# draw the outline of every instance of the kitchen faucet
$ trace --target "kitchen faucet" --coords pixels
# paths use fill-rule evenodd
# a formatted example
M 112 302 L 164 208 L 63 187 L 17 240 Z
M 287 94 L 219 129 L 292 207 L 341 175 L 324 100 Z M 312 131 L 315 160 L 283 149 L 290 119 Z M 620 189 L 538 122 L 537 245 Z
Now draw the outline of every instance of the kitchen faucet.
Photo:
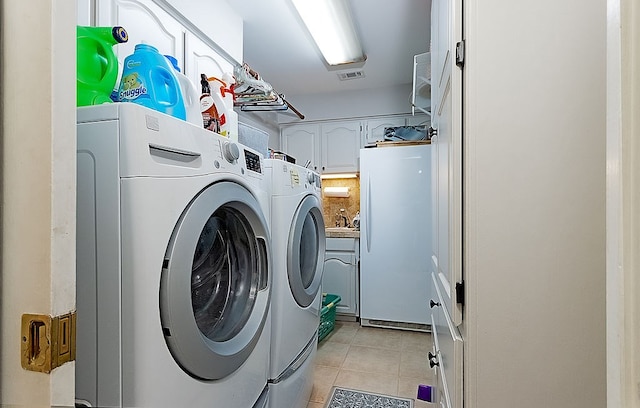
M 343 222 L 344 220 L 344 227 L 350 227 L 348 218 L 345 214 L 345 210 L 346 209 L 342 208 L 340 210 L 340 217 Z

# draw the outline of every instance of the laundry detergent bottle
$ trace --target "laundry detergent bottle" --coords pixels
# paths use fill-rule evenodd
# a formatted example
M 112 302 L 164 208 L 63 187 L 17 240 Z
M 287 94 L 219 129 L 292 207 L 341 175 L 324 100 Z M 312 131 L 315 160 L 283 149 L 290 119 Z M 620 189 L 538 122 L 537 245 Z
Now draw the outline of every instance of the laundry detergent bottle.
M 118 61 L 113 49 L 114 45 L 128 41 L 128 35 L 125 29 L 121 27 L 99 27 L 77 26 L 77 106 L 86 106 L 112 102 L 110 96 L 116 85 L 118 77 Z
M 175 74 L 174 69 L 164 55 L 160 54 L 156 48 L 147 44 L 136 44 L 134 53 L 125 58 L 117 99 L 121 102 L 133 102 L 181 119 L 186 121 L 186 111 L 178 79 Z
M 164 55 L 173 67 L 180 86 L 186 111 L 186 120 L 189 122 L 201 127 L 203 124 L 202 116 L 200 108 L 200 95 L 192 81 L 187 76 L 182 73 L 176 58 L 170 55 Z

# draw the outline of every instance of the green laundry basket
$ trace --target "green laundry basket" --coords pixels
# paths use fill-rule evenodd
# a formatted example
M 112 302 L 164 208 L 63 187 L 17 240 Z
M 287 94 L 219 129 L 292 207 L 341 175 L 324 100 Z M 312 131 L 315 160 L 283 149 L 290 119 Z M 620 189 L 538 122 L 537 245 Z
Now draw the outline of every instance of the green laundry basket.
M 335 327 L 336 311 L 337 304 L 341 301 L 341 297 L 339 295 L 323 293 L 322 303 L 322 307 L 320 319 L 320 323 L 318 331 L 318 342 L 322 341 Z

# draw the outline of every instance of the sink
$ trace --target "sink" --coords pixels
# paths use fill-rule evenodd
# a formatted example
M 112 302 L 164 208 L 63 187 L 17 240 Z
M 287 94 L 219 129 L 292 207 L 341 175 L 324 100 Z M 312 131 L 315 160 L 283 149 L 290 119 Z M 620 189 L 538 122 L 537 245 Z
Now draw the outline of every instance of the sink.
M 326 227 L 325 230 L 329 232 L 341 232 L 352 231 L 356 231 L 356 229 L 352 227 Z
M 351 227 L 326 227 L 325 230 L 325 234 L 327 237 L 331 237 L 338 238 L 336 237 L 353 238 L 358 238 L 361 230 Z

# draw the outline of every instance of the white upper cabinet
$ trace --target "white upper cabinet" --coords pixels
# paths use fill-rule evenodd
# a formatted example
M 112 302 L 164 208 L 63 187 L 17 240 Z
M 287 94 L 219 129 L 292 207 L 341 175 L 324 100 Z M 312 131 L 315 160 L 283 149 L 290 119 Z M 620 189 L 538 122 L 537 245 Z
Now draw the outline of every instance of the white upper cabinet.
M 349 121 L 329 122 L 321 124 L 321 128 L 322 134 L 321 141 L 322 173 L 351 172 L 356 172 L 359 168 L 359 151 L 361 146 L 362 122 L 358 120 L 353 121 Z
M 77 25 L 84 26 L 92 26 L 92 9 L 94 5 L 93 0 L 77 0 L 76 3 L 77 17 L 76 21 Z
M 321 171 L 320 139 L 320 125 L 316 123 L 306 124 L 294 125 L 283 128 L 281 140 L 282 151 L 296 159 L 296 164 L 304 166 L 307 162 L 311 162 L 309 168 L 319 172 Z
M 204 74 L 208 77 L 215 77 L 221 79 L 223 73 L 228 72 L 233 73 L 233 65 L 212 51 L 211 47 L 199 38 L 190 33 L 186 33 L 185 40 L 185 51 L 186 59 L 184 67 L 184 73 L 194 84 L 200 92 L 201 86 L 201 79 L 200 75 Z
M 405 125 L 405 117 L 390 117 L 386 118 L 379 118 L 366 120 L 365 129 L 364 145 L 373 144 L 377 142 L 384 141 L 384 132 L 385 128 L 390 127 L 402 126 Z
M 182 6 L 179 13 L 164 1 L 157 3 L 151 0 L 94 0 L 78 0 L 78 21 L 84 21 L 88 19 L 95 4 L 97 18 L 96 26 L 123 26 L 128 33 L 129 42 L 113 46 L 120 63 L 120 74 L 122 70 L 122 63 L 127 56 L 133 53 L 136 44 L 143 43 L 154 46 L 161 54 L 175 56 L 182 71 L 200 91 L 200 73 L 210 76 L 221 77 L 224 72 L 233 72 L 234 64 L 233 59 L 242 53 L 242 32 L 236 25 L 223 19 L 219 24 L 226 27 L 233 38 L 227 39 L 216 35 L 217 40 L 225 40 L 223 45 L 215 43 L 208 30 L 195 29 L 196 22 L 188 20 L 180 12 L 190 14 L 194 13 L 190 4 L 175 3 L 175 6 Z M 219 26 L 216 30 L 223 30 Z
M 320 173 L 355 172 L 359 169 L 359 151 L 361 147 L 362 123 L 358 120 L 350 120 L 348 121 L 331 121 L 319 123 L 299 124 L 284 127 L 281 133 L 281 143 L 282 151 L 296 159 L 296 163 L 303 166 L 310 162 L 309 167 Z
M 412 112 L 414 114 L 418 112 L 430 115 L 431 113 L 431 53 L 422 53 L 414 56 L 413 73 L 413 87 L 411 96 Z
M 121 65 L 127 56 L 133 53 L 136 44 L 145 43 L 154 47 L 163 55 L 172 55 L 178 60 L 180 65 L 184 66 L 183 56 L 184 52 L 184 36 L 185 28 L 170 15 L 151 0 L 98 0 L 97 26 L 123 26 L 129 36 L 128 42 L 114 46 L 114 50 Z
M 430 116 L 423 114 L 414 116 L 410 115 L 369 118 L 336 121 L 332 120 L 308 124 L 298 124 L 285 126 L 281 133 L 281 145 L 282 151 L 295 158 L 297 164 L 305 165 L 308 159 L 312 164 L 312 168 L 319 172 L 330 173 L 355 172 L 359 171 L 359 154 L 362 147 L 384 141 L 385 128 L 403 126 L 428 126 L 430 122 Z

